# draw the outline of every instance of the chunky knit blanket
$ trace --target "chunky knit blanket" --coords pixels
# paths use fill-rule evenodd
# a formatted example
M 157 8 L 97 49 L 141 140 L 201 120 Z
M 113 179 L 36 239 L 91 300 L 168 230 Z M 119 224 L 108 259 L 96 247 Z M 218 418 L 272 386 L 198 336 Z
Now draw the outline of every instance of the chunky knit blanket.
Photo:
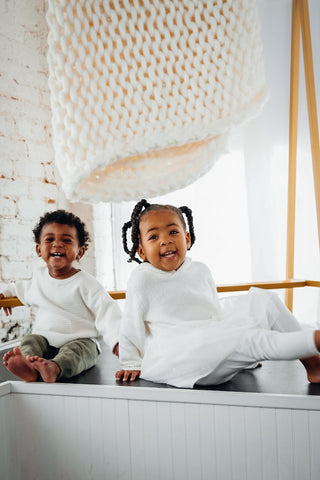
M 256 0 L 48 0 L 47 22 L 49 26 L 48 45 L 49 83 L 51 95 L 53 138 L 57 164 L 67 198 L 72 201 L 96 202 L 101 201 L 123 201 L 159 195 L 186 186 L 208 171 L 219 156 L 225 151 L 228 134 L 231 128 L 258 112 L 266 97 L 266 90 Z

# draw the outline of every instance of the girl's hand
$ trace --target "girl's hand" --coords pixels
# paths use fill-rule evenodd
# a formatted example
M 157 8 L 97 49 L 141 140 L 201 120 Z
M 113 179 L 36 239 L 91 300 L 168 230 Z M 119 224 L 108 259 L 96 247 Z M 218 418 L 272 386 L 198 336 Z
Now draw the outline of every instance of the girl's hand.
M 132 382 L 139 378 L 141 371 L 139 370 L 119 370 L 121 371 L 117 371 L 115 375 L 116 379 L 121 381 L 121 380 L 125 382 L 130 380 Z
M 8 316 L 12 314 L 12 310 L 11 307 L 1 307 L 0 308 L 1 311 L 1 308 L 3 308 L 4 311 L 6 316 Z M 3 293 L 0 293 L 0 299 L 4 299 L 5 297 Z

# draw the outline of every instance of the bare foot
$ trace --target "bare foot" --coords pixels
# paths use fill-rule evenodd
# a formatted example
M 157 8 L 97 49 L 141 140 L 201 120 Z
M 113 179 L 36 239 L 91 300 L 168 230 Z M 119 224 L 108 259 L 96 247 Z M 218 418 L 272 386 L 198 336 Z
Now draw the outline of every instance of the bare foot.
M 309 357 L 300 360 L 306 369 L 307 373 L 307 377 L 310 383 L 320 383 L 320 355 L 316 355 Z
M 35 370 L 39 372 L 44 382 L 49 383 L 55 383 L 60 373 L 60 368 L 56 362 L 49 360 L 43 358 L 38 356 L 28 356 L 27 358 L 30 363 L 34 368 Z
M 33 382 L 37 380 L 38 376 L 36 370 L 32 367 L 28 361 L 22 354 L 19 347 L 14 347 L 12 351 L 6 352 L 3 357 L 3 363 L 7 370 L 23 380 L 27 382 Z

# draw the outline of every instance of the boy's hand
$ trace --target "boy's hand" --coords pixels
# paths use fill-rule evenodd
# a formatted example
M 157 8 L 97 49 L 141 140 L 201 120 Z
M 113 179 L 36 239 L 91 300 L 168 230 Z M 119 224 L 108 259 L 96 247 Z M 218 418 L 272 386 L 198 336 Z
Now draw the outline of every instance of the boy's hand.
M 3 307 L 3 308 L 4 311 L 6 316 L 8 316 L 12 314 L 12 310 L 11 307 Z M 4 299 L 5 297 L 3 293 L 0 293 L 0 299 Z M 0 307 L 0 311 L 1 309 L 2 307 Z
M 115 375 L 116 379 L 122 381 L 126 382 L 130 380 L 132 382 L 139 378 L 141 371 L 139 370 L 119 370 L 121 371 L 117 371 Z
M 117 356 L 118 358 L 119 356 L 119 343 L 118 343 L 114 346 L 113 350 L 113 354 Z

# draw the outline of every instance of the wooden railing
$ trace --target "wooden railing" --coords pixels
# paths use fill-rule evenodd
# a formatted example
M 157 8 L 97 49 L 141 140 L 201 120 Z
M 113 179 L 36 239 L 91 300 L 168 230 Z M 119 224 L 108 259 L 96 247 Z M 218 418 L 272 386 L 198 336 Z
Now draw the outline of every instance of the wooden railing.
M 250 283 L 234 284 L 226 284 L 217 286 L 217 291 L 220 293 L 224 293 L 242 291 L 246 291 L 253 287 L 261 288 L 266 289 L 283 289 L 305 287 L 309 286 L 314 287 L 320 287 L 320 281 L 312 280 L 303 280 L 291 279 L 293 280 L 276 281 L 254 282 Z M 15 307 L 23 305 L 17 297 L 7 297 L 0 300 L 0 307 Z M 126 294 L 125 289 L 121 291 L 110 291 L 108 292 L 112 298 L 118 300 L 125 299 Z

